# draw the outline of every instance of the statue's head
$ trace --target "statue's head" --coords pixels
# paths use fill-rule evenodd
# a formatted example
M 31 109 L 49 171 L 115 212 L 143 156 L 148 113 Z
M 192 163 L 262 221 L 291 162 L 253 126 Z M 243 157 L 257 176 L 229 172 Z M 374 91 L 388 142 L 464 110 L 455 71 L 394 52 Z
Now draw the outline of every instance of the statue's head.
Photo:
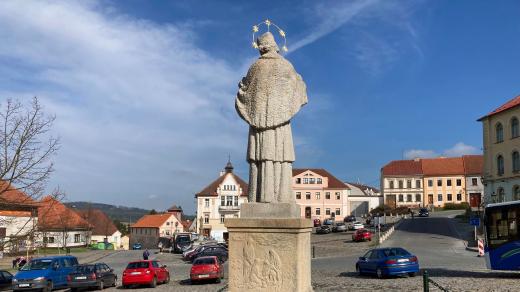
M 271 32 L 267 32 L 259 36 L 256 40 L 260 54 L 263 55 L 266 53 L 274 51 L 275 52 L 279 52 L 279 49 L 277 44 L 272 33 Z

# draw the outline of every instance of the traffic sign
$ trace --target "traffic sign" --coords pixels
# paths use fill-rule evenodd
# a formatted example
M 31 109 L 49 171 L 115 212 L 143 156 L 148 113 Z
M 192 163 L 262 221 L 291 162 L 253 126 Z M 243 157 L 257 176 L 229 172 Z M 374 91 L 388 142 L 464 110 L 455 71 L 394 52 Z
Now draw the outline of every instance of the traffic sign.
M 480 218 L 478 217 L 471 217 L 470 220 L 470 225 L 476 226 L 480 226 Z

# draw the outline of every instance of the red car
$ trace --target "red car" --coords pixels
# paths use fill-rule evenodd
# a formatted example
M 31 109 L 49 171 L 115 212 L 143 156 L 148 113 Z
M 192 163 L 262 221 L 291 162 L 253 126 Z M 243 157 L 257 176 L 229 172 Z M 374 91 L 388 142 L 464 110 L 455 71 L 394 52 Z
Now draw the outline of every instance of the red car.
M 372 235 L 370 231 L 366 229 L 358 229 L 352 236 L 352 240 L 356 242 L 359 241 L 367 241 L 365 240 L 371 241 L 371 237 Z
M 317 218 L 313 220 L 313 223 L 314 227 L 320 227 L 321 225 L 321 220 L 318 218 Z
M 190 273 L 190 278 L 192 282 L 202 281 L 209 280 L 215 280 L 218 284 L 224 277 L 224 268 L 222 264 L 221 264 L 216 256 L 203 256 L 205 257 L 200 257 L 194 260 Z
M 158 260 L 144 260 L 140 261 L 130 262 L 127 266 L 123 273 L 122 282 L 123 288 L 128 288 L 133 285 L 148 285 L 153 288 L 157 286 L 158 283 L 168 283 L 170 279 L 169 271 L 167 270 L 165 265 L 161 266 Z

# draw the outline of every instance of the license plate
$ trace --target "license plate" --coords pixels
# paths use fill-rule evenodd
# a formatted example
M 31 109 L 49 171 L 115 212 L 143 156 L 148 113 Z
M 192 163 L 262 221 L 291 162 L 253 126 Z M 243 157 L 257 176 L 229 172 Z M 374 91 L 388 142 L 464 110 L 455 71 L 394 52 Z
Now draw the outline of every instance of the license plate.
M 21 283 L 23 284 L 19 284 L 18 287 L 30 287 L 30 284 L 26 283 Z
M 131 275 L 139 275 L 142 273 L 140 272 L 132 272 Z
M 410 260 L 406 259 L 398 259 L 398 262 L 401 262 L 399 263 L 403 262 L 407 262 Z
M 202 274 L 204 275 L 200 275 L 197 277 L 202 278 L 207 278 L 210 276 L 206 274 Z
M 76 277 L 75 279 L 80 280 L 86 280 L 86 276 L 78 276 L 80 277 Z

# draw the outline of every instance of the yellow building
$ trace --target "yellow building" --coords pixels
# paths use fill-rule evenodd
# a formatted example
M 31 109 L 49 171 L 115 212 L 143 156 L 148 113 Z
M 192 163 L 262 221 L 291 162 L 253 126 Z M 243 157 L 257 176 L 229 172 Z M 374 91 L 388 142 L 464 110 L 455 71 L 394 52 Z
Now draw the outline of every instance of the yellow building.
M 464 166 L 462 157 L 457 157 L 453 158 L 422 159 L 422 165 L 424 185 L 424 197 L 427 205 L 432 205 L 436 207 L 442 207 L 446 203 L 457 203 L 468 202 L 468 198 L 465 192 L 466 184 Z

